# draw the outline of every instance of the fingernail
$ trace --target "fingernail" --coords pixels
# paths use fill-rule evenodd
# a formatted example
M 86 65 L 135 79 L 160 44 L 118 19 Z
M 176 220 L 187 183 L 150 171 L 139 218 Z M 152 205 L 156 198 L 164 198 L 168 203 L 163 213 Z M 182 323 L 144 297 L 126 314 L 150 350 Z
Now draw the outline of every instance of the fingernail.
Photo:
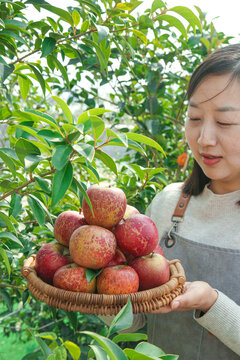
M 179 307 L 180 303 L 179 301 L 176 301 L 172 303 L 172 309 L 175 309 Z

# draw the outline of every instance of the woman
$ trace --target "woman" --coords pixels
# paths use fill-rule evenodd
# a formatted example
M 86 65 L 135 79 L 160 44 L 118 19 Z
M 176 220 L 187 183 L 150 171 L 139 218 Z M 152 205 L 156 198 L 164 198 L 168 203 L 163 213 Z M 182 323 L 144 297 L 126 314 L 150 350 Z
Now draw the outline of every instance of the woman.
M 173 300 L 171 304 L 150 314 L 139 314 L 135 316 L 133 326 L 129 330 L 134 331 L 143 326 L 147 318 L 148 341 L 162 348 L 167 353 L 178 353 L 181 360 L 232 360 L 239 359 L 240 351 L 240 219 L 240 44 L 227 46 L 214 52 L 193 72 L 188 89 L 188 115 L 185 128 L 186 137 L 194 158 L 194 165 L 192 173 L 185 183 L 174 183 L 169 185 L 154 198 L 146 213 L 157 225 L 161 240 L 160 243 L 168 260 L 176 258 L 180 259 L 186 272 L 187 283 L 182 294 Z M 182 193 L 186 193 L 187 198 L 182 198 L 183 206 L 180 216 L 172 217 L 179 199 Z
M 227 46 L 214 52 L 193 72 L 188 88 L 188 115 L 185 127 L 186 138 L 194 158 L 194 167 L 192 173 L 184 184 L 180 183 L 171 184 L 155 197 L 147 212 L 156 224 L 162 238 L 160 242 L 168 259 L 180 258 L 186 272 L 187 282 L 183 294 L 177 297 L 169 306 L 147 315 L 149 340 L 162 348 L 167 352 L 176 353 L 184 360 L 228 360 L 239 359 L 240 351 L 240 275 L 239 271 L 240 261 L 240 44 Z M 167 236 L 165 230 L 171 229 L 172 215 L 182 191 L 191 195 L 191 197 L 181 221 Z

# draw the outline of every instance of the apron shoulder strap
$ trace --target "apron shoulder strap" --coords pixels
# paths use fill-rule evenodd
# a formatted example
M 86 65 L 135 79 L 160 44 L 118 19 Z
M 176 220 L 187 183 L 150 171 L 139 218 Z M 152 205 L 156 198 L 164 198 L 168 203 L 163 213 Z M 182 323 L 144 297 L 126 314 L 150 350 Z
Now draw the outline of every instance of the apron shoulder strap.
M 172 219 L 173 223 L 175 221 L 181 221 L 186 209 L 190 199 L 191 195 L 186 193 L 182 192 L 173 214 Z
M 173 229 L 176 233 L 178 229 L 178 225 L 183 219 L 184 214 L 188 204 L 191 197 L 191 195 L 186 193 L 182 192 L 179 199 L 172 216 L 171 220 L 173 224 L 168 233 L 168 235 L 166 239 L 165 240 L 165 246 L 169 248 L 173 246 L 175 244 L 175 240 L 171 238 L 171 232 Z

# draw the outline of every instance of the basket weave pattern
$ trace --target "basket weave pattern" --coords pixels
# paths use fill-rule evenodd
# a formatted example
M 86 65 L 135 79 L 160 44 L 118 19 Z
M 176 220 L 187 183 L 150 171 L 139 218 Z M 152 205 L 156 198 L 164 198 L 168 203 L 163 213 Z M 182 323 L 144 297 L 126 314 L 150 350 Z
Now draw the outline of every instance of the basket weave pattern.
M 169 261 L 170 271 L 170 280 L 165 284 L 155 288 L 130 294 L 112 295 L 83 293 L 63 290 L 55 287 L 44 282 L 38 277 L 34 268 L 36 255 L 31 255 L 25 262 L 21 272 L 22 276 L 27 280 L 28 287 L 32 295 L 51 306 L 69 311 L 91 314 L 102 315 L 116 315 L 127 302 L 128 297 L 132 301 L 133 313 L 148 312 L 159 309 L 161 307 L 167 305 L 177 296 L 181 293 L 184 284 L 186 280 L 184 270 L 179 259 Z

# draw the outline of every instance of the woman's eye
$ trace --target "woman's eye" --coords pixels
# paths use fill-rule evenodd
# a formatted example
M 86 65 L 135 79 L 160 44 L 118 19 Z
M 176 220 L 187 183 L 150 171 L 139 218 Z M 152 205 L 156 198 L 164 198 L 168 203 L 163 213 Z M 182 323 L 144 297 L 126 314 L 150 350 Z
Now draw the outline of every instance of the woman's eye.
M 196 121 L 200 120 L 200 118 L 190 117 L 187 118 L 192 121 Z
M 228 123 L 218 122 L 219 125 L 224 126 L 230 126 L 232 124 Z

